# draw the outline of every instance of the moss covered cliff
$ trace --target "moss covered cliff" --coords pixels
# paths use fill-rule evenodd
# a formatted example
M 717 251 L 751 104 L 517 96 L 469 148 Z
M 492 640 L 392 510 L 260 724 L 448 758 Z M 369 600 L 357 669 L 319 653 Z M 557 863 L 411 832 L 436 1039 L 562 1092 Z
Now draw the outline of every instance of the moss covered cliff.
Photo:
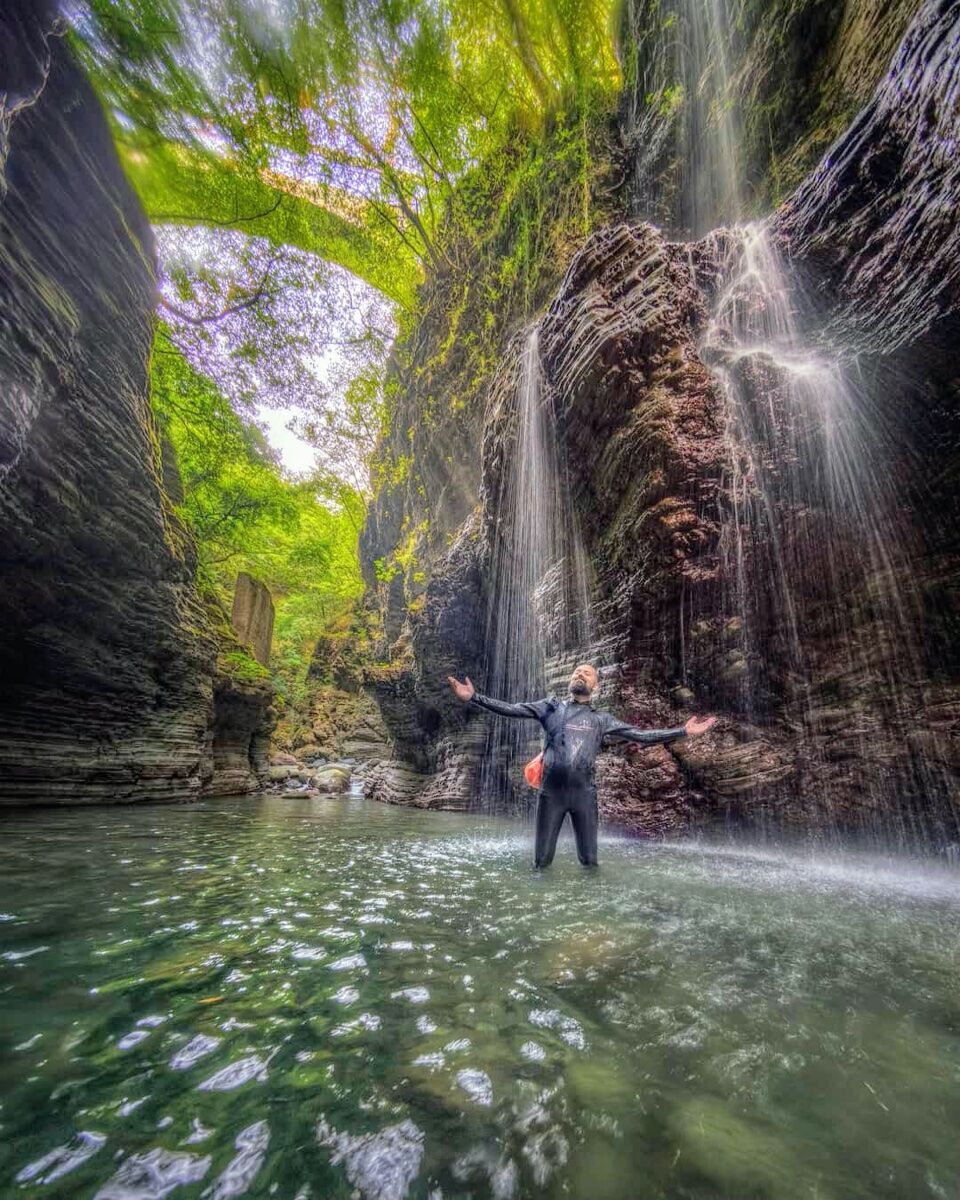
M 919 4 L 915 0 L 667 0 L 624 0 L 619 12 L 618 41 L 626 79 L 621 112 L 622 138 L 629 157 L 629 215 L 661 224 L 671 233 L 698 236 L 721 224 L 764 215 L 788 197 L 871 97 Z M 735 135 L 727 140 L 719 135 L 725 125 Z

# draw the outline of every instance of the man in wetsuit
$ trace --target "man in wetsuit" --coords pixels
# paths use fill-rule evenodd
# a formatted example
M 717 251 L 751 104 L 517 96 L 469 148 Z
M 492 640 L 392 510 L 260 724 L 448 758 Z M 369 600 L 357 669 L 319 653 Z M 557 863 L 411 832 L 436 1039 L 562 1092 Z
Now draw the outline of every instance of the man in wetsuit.
M 647 745 L 705 733 L 715 722 L 717 717 L 691 718 L 682 726 L 663 730 L 641 730 L 618 720 L 611 714 L 597 711 L 591 700 L 600 680 L 595 667 L 583 663 L 575 669 L 569 683 L 569 699 L 550 698 L 513 704 L 478 694 L 468 677 L 462 682 L 448 675 L 449 685 L 461 701 L 506 717 L 538 720 L 544 731 L 544 768 L 536 815 L 535 866 L 546 867 L 552 862 L 560 829 L 568 812 L 574 829 L 579 860 L 585 866 L 597 866 L 598 799 L 593 775 L 595 757 L 604 745 L 621 740 Z

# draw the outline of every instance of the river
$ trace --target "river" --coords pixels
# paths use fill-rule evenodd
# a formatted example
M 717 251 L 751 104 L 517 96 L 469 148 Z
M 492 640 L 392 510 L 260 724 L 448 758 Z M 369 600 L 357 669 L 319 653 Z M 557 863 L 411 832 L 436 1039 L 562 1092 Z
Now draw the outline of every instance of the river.
M 291 801 L 272 797 L 192 806 L 77 809 L 7 814 L 0 853 L 0 1195 L 138 1200 L 163 1196 L 399 1199 L 403 1197 L 732 1198 L 945 1198 L 960 1195 L 960 873 L 931 863 L 742 846 L 656 844 L 612 836 L 601 839 L 601 870 L 581 871 L 567 829 L 550 872 L 530 870 L 531 830 L 491 818 L 399 810 L 352 798 Z

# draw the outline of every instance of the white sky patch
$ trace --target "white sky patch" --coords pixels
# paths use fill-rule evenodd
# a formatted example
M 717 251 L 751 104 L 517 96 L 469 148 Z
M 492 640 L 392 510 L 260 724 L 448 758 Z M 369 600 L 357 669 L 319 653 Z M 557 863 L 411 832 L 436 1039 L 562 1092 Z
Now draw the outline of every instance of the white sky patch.
M 256 411 L 257 421 L 263 426 L 268 442 L 279 454 L 284 468 L 293 475 L 305 475 L 311 473 L 317 465 L 317 452 L 315 448 L 288 428 L 289 422 L 299 414 L 296 408 L 273 408 L 266 405 L 259 405 Z

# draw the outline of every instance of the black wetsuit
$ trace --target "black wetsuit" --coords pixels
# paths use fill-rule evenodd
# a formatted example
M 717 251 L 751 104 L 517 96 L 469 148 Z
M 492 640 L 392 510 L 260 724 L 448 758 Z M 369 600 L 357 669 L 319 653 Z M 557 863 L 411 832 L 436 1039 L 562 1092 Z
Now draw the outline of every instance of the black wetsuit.
M 474 693 L 470 703 L 505 717 L 539 720 L 544 732 L 544 774 L 538 798 L 536 820 L 535 865 L 547 866 L 552 862 L 560 829 L 568 812 L 573 825 L 580 863 L 591 866 L 597 865 L 597 795 L 593 775 L 595 757 L 604 744 L 618 740 L 648 745 L 666 742 L 687 735 L 684 726 L 661 730 L 642 730 L 624 723 L 609 713 L 597 711 L 588 703 L 550 698 L 512 704 Z

